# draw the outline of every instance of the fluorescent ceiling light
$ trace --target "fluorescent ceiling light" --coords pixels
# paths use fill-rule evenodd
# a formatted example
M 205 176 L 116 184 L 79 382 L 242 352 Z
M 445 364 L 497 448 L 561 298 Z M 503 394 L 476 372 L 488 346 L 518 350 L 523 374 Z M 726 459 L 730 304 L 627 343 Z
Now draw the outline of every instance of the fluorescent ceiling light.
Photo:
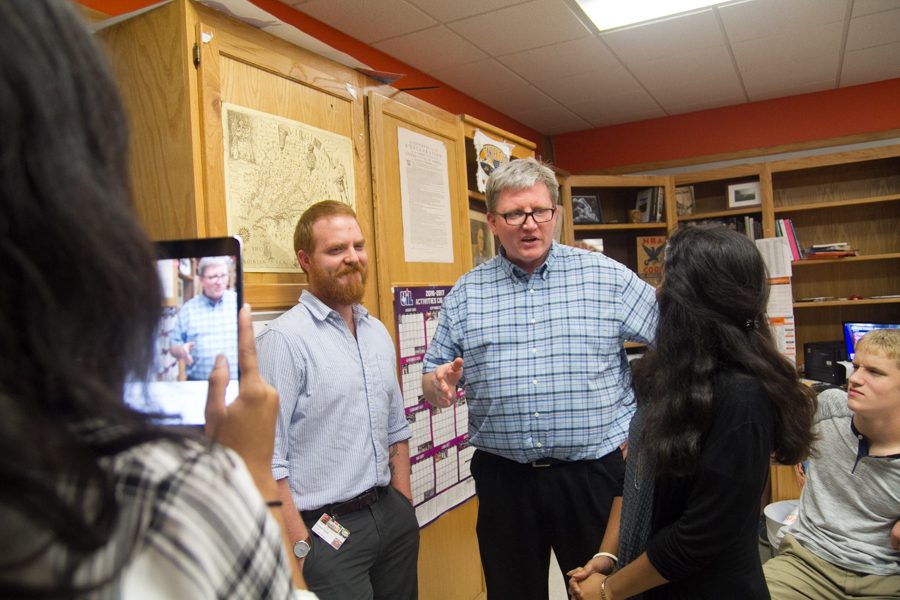
M 729 3 L 722 0 L 575 0 L 581 9 L 593 22 L 599 31 L 603 31 L 649 21 L 702 8 Z

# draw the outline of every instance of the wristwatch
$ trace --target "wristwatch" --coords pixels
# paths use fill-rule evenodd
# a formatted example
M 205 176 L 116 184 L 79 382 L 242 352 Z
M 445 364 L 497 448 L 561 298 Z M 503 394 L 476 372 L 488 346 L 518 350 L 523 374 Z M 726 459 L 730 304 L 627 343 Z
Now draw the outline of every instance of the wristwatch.
M 307 556 L 310 551 L 311 547 L 309 543 L 309 536 L 306 539 L 298 541 L 293 545 L 293 550 L 295 557 L 299 559 L 303 559 Z

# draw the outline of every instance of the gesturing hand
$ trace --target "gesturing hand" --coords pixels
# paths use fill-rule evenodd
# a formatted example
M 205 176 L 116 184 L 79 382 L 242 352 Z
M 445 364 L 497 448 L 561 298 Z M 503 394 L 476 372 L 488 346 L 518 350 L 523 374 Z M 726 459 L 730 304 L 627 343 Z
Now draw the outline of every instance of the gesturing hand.
M 463 374 L 463 359 L 458 357 L 454 361 L 441 365 L 435 369 L 434 374 L 433 384 L 436 394 L 436 405 L 440 407 L 447 407 L 451 405 L 455 399 L 457 385 Z

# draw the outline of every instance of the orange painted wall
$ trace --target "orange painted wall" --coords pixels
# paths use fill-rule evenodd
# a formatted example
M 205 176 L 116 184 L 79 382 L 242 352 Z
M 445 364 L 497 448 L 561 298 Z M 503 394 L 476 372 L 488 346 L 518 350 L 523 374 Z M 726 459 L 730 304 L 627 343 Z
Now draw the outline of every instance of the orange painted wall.
M 900 130 L 900 78 L 876 83 L 757 102 L 552 136 L 553 154 L 556 165 L 573 173 L 597 171 L 630 165 L 690 159 L 893 130 Z M 250 0 L 255 4 L 286 22 L 378 70 L 408 74 L 394 87 L 442 86 L 435 90 L 409 91 L 412 95 L 454 114 L 469 114 L 535 142 L 542 149 L 543 136 L 500 113 L 401 62 L 275 0 Z M 111 16 L 151 4 L 154 0 L 77 0 L 83 5 Z
M 627 165 L 684 159 L 809 142 L 896 129 L 900 129 L 900 78 L 875 83 L 727 107 L 553 136 L 556 164 L 574 173 L 614 168 Z

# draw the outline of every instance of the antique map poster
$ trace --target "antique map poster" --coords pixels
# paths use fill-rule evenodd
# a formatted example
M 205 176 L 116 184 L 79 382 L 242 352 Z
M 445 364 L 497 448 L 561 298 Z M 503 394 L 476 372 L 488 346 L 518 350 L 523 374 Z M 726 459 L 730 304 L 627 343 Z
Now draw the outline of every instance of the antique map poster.
M 356 208 L 352 139 L 282 117 L 223 102 L 223 142 L 225 155 L 224 166 L 228 233 L 240 236 L 243 241 L 243 267 L 245 272 L 296 272 L 298 267 L 293 249 L 293 231 L 299 216 L 311 205 L 322 200 L 338 200 Z

